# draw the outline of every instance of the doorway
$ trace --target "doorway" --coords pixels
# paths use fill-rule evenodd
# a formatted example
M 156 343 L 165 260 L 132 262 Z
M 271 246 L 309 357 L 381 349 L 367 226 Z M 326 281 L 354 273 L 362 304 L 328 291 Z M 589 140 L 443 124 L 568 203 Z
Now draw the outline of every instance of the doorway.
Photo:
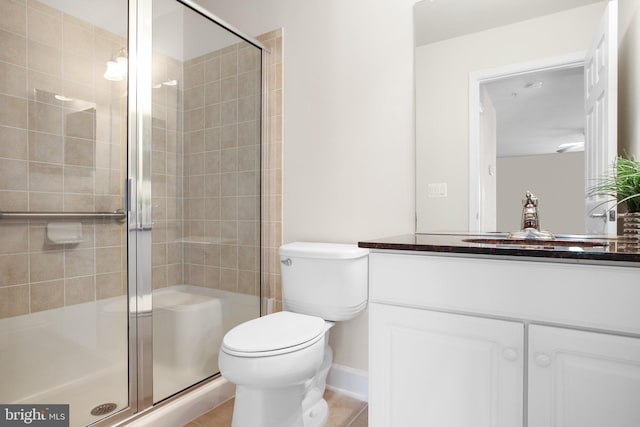
M 578 194 L 584 195 L 584 207 L 581 217 L 585 225 L 585 233 L 593 235 L 616 235 L 616 208 L 615 201 L 602 196 L 593 196 L 587 191 L 601 181 L 612 166 L 617 156 L 617 0 L 610 0 L 607 5 L 586 51 L 559 57 L 549 58 L 523 64 L 518 64 L 497 69 L 482 70 L 470 73 L 469 82 L 469 172 L 469 231 L 496 231 L 496 224 L 487 220 L 496 208 L 495 202 L 495 186 L 490 179 L 483 178 L 487 173 L 495 174 L 495 167 L 482 161 L 487 159 L 481 139 L 481 85 L 509 76 L 526 75 L 536 71 L 568 70 L 579 67 L 584 68 L 584 124 L 582 128 L 584 136 L 584 191 Z M 574 139 L 561 143 L 556 151 L 565 153 L 578 148 L 581 142 Z M 542 83 L 538 81 L 529 81 L 523 84 L 525 89 L 536 89 Z M 561 176 L 555 178 L 553 182 L 561 182 L 565 179 Z M 569 128 L 568 137 L 575 128 Z M 486 103 L 489 96 L 483 96 Z M 576 216 L 573 221 L 579 222 Z
M 584 52 L 577 52 L 573 54 L 471 73 L 469 90 L 470 126 L 470 231 L 511 231 L 520 228 L 521 200 L 528 189 L 540 197 L 544 223 L 548 228 L 583 235 L 585 226 L 576 223 L 575 218 L 583 216 L 584 204 L 582 197 L 584 190 L 584 135 L 583 82 Z

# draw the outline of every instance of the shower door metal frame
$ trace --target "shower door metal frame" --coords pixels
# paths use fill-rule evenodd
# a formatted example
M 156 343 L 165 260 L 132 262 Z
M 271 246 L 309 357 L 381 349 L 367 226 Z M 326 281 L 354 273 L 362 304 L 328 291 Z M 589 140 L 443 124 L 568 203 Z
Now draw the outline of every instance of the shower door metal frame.
M 153 392 L 152 239 L 151 155 L 152 119 L 152 23 L 153 19 L 152 6 L 153 0 L 129 0 L 128 45 L 129 74 L 128 83 L 128 160 L 125 205 L 128 229 L 127 238 L 128 317 L 129 407 L 92 425 L 97 427 L 117 425 L 144 415 L 155 407 L 166 404 L 188 392 L 194 387 L 218 378 L 219 374 L 204 380 L 154 405 Z M 190 9 L 261 50 L 261 59 L 260 160 L 260 231 L 259 235 L 260 279 L 259 314 L 263 315 L 262 292 L 262 273 L 264 261 L 262 257 L 262 230 L 265 212 L 265 146 L 269 137 L 268 91 L 269 51 L 261 42 L 243 33 L 192 1 L 188 0 L 174 0 L 178 3 Z
M 136 266 L 129 270 L 129 280 L 128 295 L 129 299 L 130 389 L 130 404 L 136 414 L 153 405 L 153 366 L 152 281 L 152 214 L 151 171 L 152 105 L 152 0 L 129 0 L 136 4 L 137 16 L 129 22 L 135 26 L 135 37 L 130 38 L 130 70 L 135 74 L 130 78 L 129 107 L 129 173 L 128 177 L 129 199 L 129 242 L 134 243 L 136 249 L 129 252 L 129 264 Z

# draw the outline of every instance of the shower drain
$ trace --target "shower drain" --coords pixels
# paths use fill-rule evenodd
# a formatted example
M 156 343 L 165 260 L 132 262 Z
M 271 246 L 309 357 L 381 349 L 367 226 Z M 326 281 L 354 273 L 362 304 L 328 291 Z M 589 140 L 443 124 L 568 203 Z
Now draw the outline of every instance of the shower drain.
M 116 409 L 117 405 L 118 404 L 112 403 L 103 403 L 93 408 L 90 413 L 95 416 L 100 416 L 105 415 L 111 412 Z

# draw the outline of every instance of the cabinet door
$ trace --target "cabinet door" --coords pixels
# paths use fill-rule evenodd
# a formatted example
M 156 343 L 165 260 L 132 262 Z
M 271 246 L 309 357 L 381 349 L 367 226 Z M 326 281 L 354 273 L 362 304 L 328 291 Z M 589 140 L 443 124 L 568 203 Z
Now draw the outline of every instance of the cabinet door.
M 487 319 L 378 304 L 370 304 L 370 401 L 370 427 L 513 427 L 522 425 L 523 377 L 523 325 L 519 323 Z
M 635 427 L 640 426 L 640 339 L 550 327 L 532 325 L 530 329 L 528 418 L 530 427 Z

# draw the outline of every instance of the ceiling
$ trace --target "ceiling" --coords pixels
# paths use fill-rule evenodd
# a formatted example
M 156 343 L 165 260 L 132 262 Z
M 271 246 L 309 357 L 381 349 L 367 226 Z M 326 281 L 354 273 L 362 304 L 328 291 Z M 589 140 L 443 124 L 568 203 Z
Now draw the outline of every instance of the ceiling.
M 185 61 L 220 49 L 239 42 L 239 38 L 230 32 L 173 0 L 153 0 L 153 49 L 181 61 Z M 128 30 L 127 22 L 128 10 L 128 0 L 82 0 L 39 0 L 49 6 L 115 34 L 126 37 Z
M 497 122 L 497 157 L 504 157 L 556 153 L 562 144 L 584 142 L 583 66 L 567 69 L 541 71 L 505 78 L 483 84 L 487 91 L 496 110 Z
M 477 32 L 558 12 L 602 1 L 603 0 L 423 0 L 415 4 L 414 9 L 415 44 L 417 46 Z

